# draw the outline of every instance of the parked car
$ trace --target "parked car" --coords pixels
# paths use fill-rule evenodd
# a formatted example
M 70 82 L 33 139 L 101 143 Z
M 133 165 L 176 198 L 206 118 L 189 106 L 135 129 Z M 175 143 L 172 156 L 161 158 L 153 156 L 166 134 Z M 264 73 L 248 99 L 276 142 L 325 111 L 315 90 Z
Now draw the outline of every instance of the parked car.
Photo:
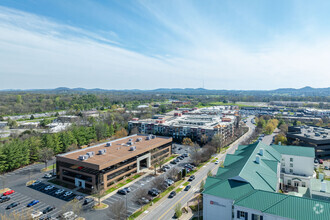
M 37 211 L 33 213 L 32 212 L 31 217 L 32 219 L 36 219 L 42 215 L 43 213 L 39 211 Z
M 188 191 L 191 187 L 191 185 L 187 185 L 184 190 L 184 191 Z
M 39 180 L 37 180 L 31 184 L 33 185 L 31 186 L 35 186 L 41 183 L 41 181 Z
M 51 190 L 56 187 L 54 185 L 50 185 L 48 186 L 44 189 L 46 191 Z
M 41 217 L 37 220 L 49 220 L 54 219 L 56 218 L 52 218 L 51 215 L 46 215 L 48 216 L 45 215 Z
M 31 201 L 31 202 L 27 204 L 27 207 L 31 207 L 37 204 L 38 202 L 39 204 L 39 200 L 35 200 Z
M 322 164 L 323 164 L 323 159 L 319 159 L 319 163 Z
M 176 160 L 172 160 L 170 163 L 175 165 L 176 164 L 177 164 Z
M 176 194 L 176 193 L 177 192 L 173 191 L 169 194 L 169 198 L 173 198 Z
M 57 195 L 59 195 L 63 193 L 64 192 L 66 191 L 63 189 L 59 189 L 54 193 Z
M 127 190 L 121 189 L 117 191 L 118 194 L 125 195 L 129 192 L 125 191 Z
M 78 195 L 74 198 L 79 201 L 85 198 L 85 197 L 81 195 Z
M 21 204 L 19 203 L 21 202 L 14 202 L 12 203 L 6 207 L 6 209 L 10 209 L 15 207 Z
M 12 198 L 9 196 L 2 196 L 0 199 L 0 203 L 2 203 L 10 200 Z
M 216 160 L 215 164 L 219 164 L 219 160 Z
M 318 159 L 316 159 L 315 158 L 314 163 L 319 163 Z
M 170 185 L 174 184 L 174 181 L 170 179 L 166 179 L 165 182 L 166 182 Z
M 329 170 L 329 167 L 327 166 L 324 167 L 325 170 Z
M 195 178 L 195 176 L 193 175 L 189 177 L 188 181 L 193 181 Z
M 91 203 L 95 201 L 94 200 L 93 198 L 86 198 L 83 203 L 83 205 L 86 205 Z
M 52 177 L 52 175 L 47 173 L 43 176 L 43 177 L 47 179 L 53 178 Z
M 177 157 L 175 160 L 176 163 L 179 163 L 180 161 Z
M 152 196 L 156 196 L 159 195 L 160 191 L 158 189 L 154 188 L 152 188 L 152 189 L 148 191 L 148 194 Z
M 130 187 L 126 187 L 123 189 L 127 191 L 127 193 L 131 192 L 131 188 Z
M 143 196 L 140 200 L 140 202 L 146 204 L 150 202 L 150 200 L 144 197 Z
M 14 193 L 16 191 L 12 190 L 10 190 L 5 192 L 4 191 L 3 196 L 6 196 Z
M 167 164 L 163 166 L 164 168 L 169 169 L 171 168 L 170 165 Z
M 52 211 L 53 210 L 57 208 L 54 206 L 50 206 L 48 207 L 45 209 L 44 209 L 42 213 L 45 214 Z
M 64 196 L 65 197 L 67 197 L 73 194 L 73 192 L 71 191 L 69 191 L 65 193 Z

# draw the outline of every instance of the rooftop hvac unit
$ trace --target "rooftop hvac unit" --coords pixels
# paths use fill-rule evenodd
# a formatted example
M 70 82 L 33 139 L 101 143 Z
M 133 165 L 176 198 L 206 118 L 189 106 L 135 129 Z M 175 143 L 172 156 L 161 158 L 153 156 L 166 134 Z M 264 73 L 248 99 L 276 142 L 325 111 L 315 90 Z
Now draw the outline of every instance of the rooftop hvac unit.
M 147 135 L 146 140 L 150 140 L 150 136 L 148 136 Z
M 98 151 L 100 155 L 104 155 L 106 153 L 106 149 L 102 149 Z
M 264 152 L 264 149 L 262 148 L 260 148 L 259 153 L 260 156 L 263 156 Z
M 82 160 L 87 160 L 88 158 L 88 156 L 86 155 L 80 155 L 79 158 L 79 160 L 84 161 Z
M 132 141 L 127 142 L 128 145 L 132 145 L 133 144 Z
M 326 181 L 322 181 L 321 184 L 321 190 L 320 191 L 322 192 L 326 192 L 326 188 L 327 184 Z
M 109 147 L 113 144 L 109 142 L 107 144 L 106 142 L 106 147 Z
M 157 137 L 154 135 L 152 135 L 151 138 L 154 139 Z
M 136 142 L 138 142 L 142 141 L 142 138 L 138 138 L 137 137 Z
M 129 141 L 132 141 L 132 138 L 130 138 Z
M 255 162 L 258 164 L 260 164 L 260 157 L 258 156 L 256 156 Z
M 131 146 L 130 149 L 130 151 L 135 151 L 136 150 L 136 146 Z
M 87 152 L 86 154 L 89 158 L 93 157 L 95 153 L 93 152 Z

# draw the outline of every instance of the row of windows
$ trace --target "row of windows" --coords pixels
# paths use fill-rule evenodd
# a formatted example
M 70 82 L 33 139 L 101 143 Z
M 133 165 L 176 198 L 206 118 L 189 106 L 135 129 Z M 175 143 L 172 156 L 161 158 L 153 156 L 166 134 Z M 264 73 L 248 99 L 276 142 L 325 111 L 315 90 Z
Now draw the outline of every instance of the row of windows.
M 247 212 L 241 211 L 237 211 L 237 219 L 245 220 L 249 220 L 249 213 Z M 263 220 L 263 216 L 255 214 L 252 214 L 251 217 L 252 220 Z

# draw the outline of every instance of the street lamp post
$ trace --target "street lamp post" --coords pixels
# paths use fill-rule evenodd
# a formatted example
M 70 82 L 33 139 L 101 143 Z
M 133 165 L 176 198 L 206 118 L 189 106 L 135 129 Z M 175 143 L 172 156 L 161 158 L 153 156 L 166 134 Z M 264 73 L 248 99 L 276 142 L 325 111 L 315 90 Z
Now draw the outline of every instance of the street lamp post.
M 126 219 L 128 219 L 127 205 L 127 193 L 128 195 L 127 191 L 125 196 L 126 200 Z

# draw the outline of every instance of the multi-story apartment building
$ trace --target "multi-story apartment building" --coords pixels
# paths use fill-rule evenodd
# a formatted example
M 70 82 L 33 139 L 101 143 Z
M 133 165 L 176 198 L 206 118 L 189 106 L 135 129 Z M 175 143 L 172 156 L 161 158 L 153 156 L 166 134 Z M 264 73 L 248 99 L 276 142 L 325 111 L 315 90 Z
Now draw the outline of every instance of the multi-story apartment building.
M 151 166 L 157 159 L 164 158 L 171 154 L 172 137 L 163 137 L 152 135 L 133 135 L 127 137 L 85 148 L 56 156 L 56 165 L 57 178 L 61 181 L 89 190 L 96 189 L 107 189 L 113 185 L 116 182 L 127 176 L 140 171 Z
M 284 157 L 285 165 L 288 158 L 288 164 L 293 164 L 293 170 L 292 175 L 297 175 L 292 180 L 294 185 L 296 180 L 302 188 L 309 189 L 307 183 L 302 187 L 303 180 L 299 180 L 304 173 L 308 175 L 313 168 L 314 164 L 309 161 L 315 155 L 312 149 L 306 150 L 306 147 L 278 146 L 269 146 L 259 142 L 253 144 L 245 146 L 239 146 L 235 153 L 231 155 L 227 155 L 222 167 L 219 168 L 216 175 L 207 178 L 204 188 L 203 195 L 203 219 L 209 220 L 218 219 L 230 220 L 234 219 L 255 220 L 287 220 L 291 219 L 304 220 L 316 219 L 321 220 L 325 220 L 329 219 L 330 213 L 330 203 L 326 200 L 317 200 L 305 195 L 301 197 L 279 193 L 283 186 L 283 176 L 281 170 L 281 162 Z M 306 164 L 300 164 L 306 159 Z
M 233 106 L 217 106 L 213 107 L 199 109 L 195 108 L 187 110 L 188 109 L 179 109 L 163 115 L 158 115 L 150 119 L 139 120 L 137 117 L 127 123 L 130 130 L 136 127 L 140 133 L 151 134 L 158 134 L 172 137 L 176 140 L 181 140 L 186 137 L 190 138 L 194 141 L 200 141 L 202 136 L 206 135 L 210 141 L 215 134 L 222 134 L 224 140 L 234 136 L 235 129 L 238 125 L 237 120 L 238 112 Z

